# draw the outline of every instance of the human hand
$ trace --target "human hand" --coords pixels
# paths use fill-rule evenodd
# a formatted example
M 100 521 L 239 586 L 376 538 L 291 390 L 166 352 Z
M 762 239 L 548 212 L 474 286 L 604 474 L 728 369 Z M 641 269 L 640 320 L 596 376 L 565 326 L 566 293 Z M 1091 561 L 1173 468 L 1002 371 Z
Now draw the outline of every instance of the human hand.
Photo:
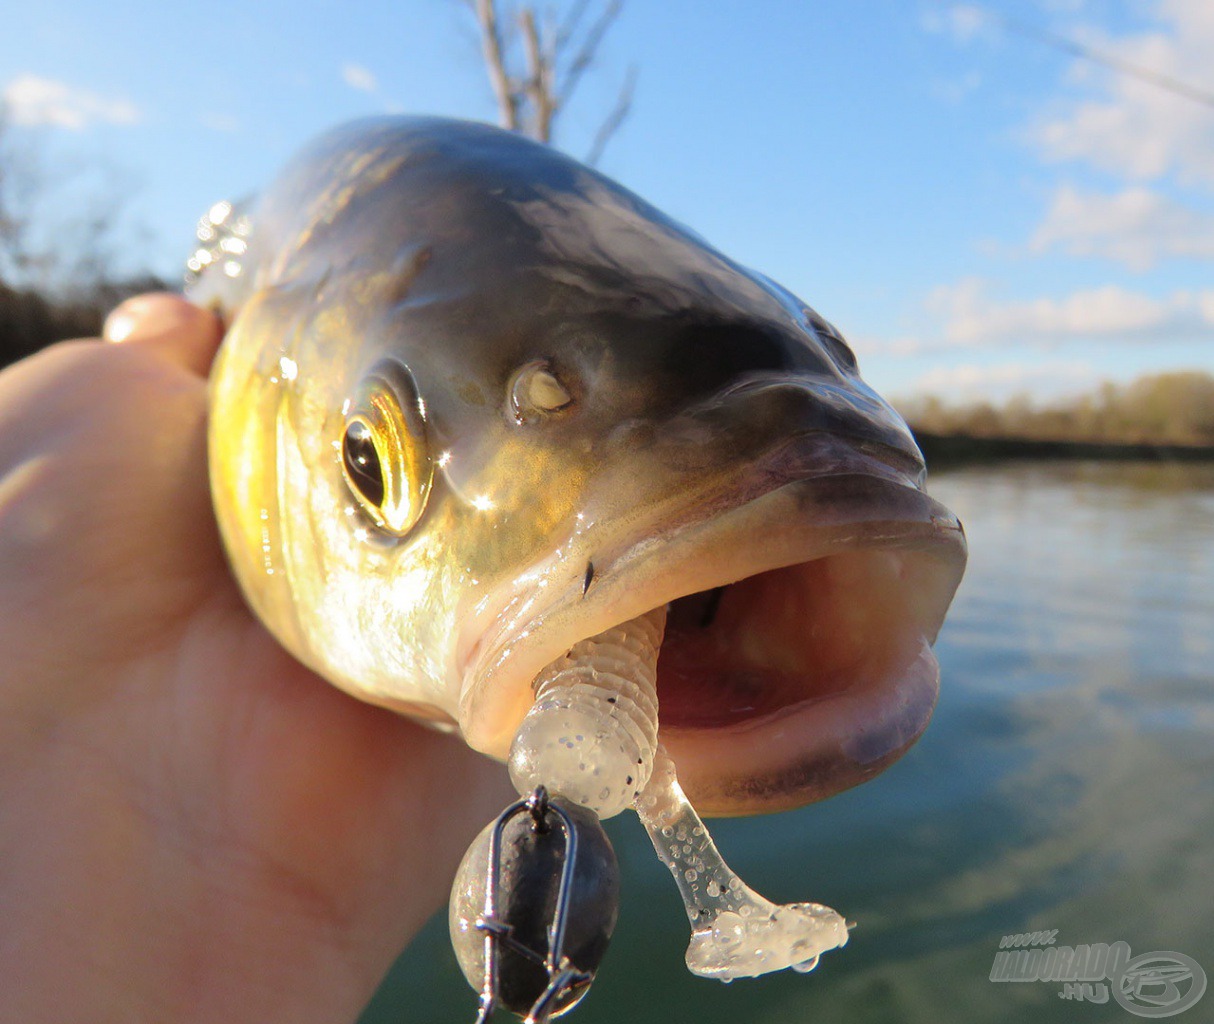
M 0 1019 L 24 1021 L 338 1021 L 355 1019 L 399 950 L 443 900 L 458 858 L 476 832 L 511 797 L 504 771 L 452 739 L 341 694 L 286 654 L 247 610 L 225 564 L 210 505 L 205 462 L 205 377 L 221 335 L 216 318 L 170 295 L 131 299 L 107 321 L 107 344 L 91 340 L 59 344 L 0 373 Z

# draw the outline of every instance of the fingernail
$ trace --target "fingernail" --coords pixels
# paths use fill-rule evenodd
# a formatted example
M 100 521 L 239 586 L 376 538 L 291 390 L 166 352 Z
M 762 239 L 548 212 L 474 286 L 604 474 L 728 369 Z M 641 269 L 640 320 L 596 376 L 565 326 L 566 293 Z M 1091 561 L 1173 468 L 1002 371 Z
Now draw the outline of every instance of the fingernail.
M 127 339 L 135 328 L 137 320 L 133 314 L 120 308 L 109 315 L 104 324 L 102 335 L 105 340 L 112 342 L 121 342 Z
M 102 336 L 106 341 L 121 342 L 129 338 L 145 317 L 147 310 L 147 302 L 145 296 L 136 296 L 123 302 L 107 316 L 102 329 Z
M 109 314 L 102 329 L 102 337 L 109 342 L 124 342 L 137 332 L 142 335 L 158 333 L 162 329 L 171 325 L 181 318 L 180 300 L 171 296 L 160 294 L 147 294 L 133 297 L 125 301 Z

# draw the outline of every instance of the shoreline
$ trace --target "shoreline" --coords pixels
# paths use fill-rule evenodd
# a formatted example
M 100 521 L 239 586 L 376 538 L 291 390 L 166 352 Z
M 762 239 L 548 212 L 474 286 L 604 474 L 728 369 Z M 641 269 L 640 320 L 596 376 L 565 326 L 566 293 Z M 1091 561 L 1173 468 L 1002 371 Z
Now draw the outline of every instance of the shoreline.
M 1214 462 L 1214 446 L 1143 443 L 1128 443 L 1052 440 L 1011 437 L 984 437 L 962 434 L 941 434 L 911 429 L 930 468 L 967 463 L 997 462 L 1024 459 L 1055 459 L 1172 462 Z

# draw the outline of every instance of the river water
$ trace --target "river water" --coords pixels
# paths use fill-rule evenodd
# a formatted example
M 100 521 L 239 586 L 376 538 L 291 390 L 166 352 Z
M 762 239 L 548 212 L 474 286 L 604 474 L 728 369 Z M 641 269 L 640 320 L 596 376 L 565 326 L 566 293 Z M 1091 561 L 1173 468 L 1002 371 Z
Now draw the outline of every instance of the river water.
M 624 899 L 612 949 L 588 998 L 567 1018 L 574 1024 L 703 1024 L 833 1022 L 848 1024 L 1131 1022 L 1138 1018 L 1111 999 L 1103 1005 L 1060 998 L 1061 982 L 994 983 L 989 976 L 1003 935 L 1057 929 L 1057 945 L 1127 942 L 1133 955 L 1172 950 L 1193 958 L 1214 976 L 1214 466 L 1026 462 L 935 474 L 931 492 L 961 516 L 970 539 L 971 565 L 938 645 L 944 681 L 938 711 L 924 738 L 902 761 L 872 782 L 813 807 L 766 818 L 719 821 L 712 828 L 723 854 L 754 888 L 778 902 L 809 898 L 827 903 L 858 923 L 847 948 L 826 955 L 816 972 L 723 984 L 692 978 L 681 964 L 689 930 L 673 885 L 632 814 L 609 823 L 622 867 Z M 363 1024 L 473 1021 L 477 1002 L 454 963 L 440 916 L 405 953 L 363 1018 Z M 1214 1021 L 1214 990 L 1176 1021 Z

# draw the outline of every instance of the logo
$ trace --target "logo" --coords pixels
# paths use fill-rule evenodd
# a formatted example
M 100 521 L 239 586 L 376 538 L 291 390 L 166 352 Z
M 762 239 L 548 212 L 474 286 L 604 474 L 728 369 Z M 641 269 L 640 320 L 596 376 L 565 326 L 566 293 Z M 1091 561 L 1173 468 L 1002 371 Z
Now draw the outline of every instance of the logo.
M 1207 982 L 1205 971 L 1192 957 L 1173 951 L 1157 951 L 1133 957 L 1128 942 L 1078 944 L 1074 946 L 1056 945 L 1057 930 L 1003 936 L 989 974 L 991 982 L 1060 982 L 1059 998 L 1072 1001 L 1105 1004 L 1112 1000 L 1131 1013 L 1144 1018 L 1162 1018 L 1178 1015 L 1196 1004 L 1205 993 Z
M 1194 959 L 1176 952 L 1165 951 L 1142 954 L 1127 963 L 1117 978 L 1113 979 L 1112 992 L 1114 998 L 1121 1006 L 1140 1017 L 1153 1018 L 1169 1017 L 1182 1012 L 1197 1003 L 1205 992 L 1207 980 L 1204 970 Z

